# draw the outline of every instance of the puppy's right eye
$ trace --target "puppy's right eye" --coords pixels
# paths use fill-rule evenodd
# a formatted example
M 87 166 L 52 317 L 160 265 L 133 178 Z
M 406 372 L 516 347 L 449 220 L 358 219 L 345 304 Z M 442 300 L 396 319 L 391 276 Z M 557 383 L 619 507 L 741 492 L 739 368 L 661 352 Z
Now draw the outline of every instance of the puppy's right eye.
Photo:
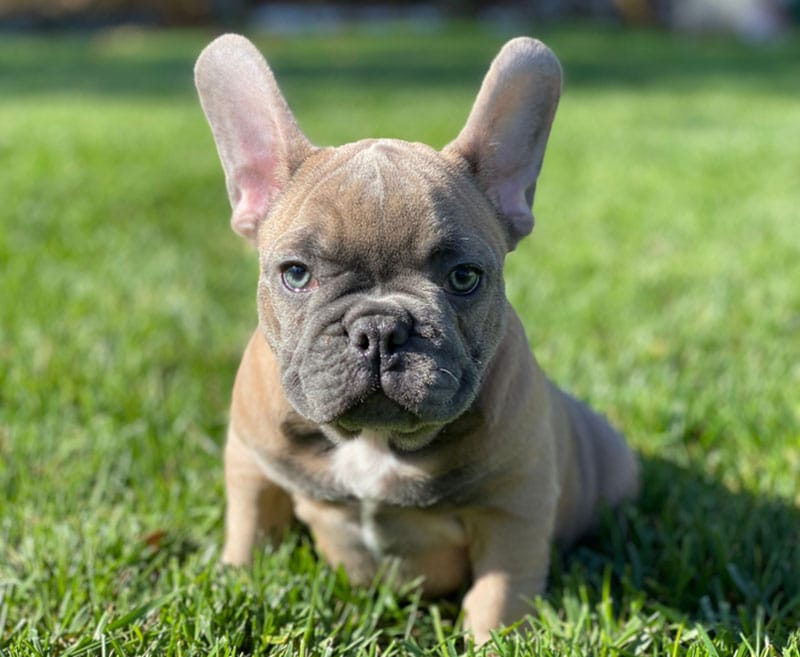
M 312 275 L 309 269 L 301 263 L 290 263 L 283 268 L 281 275 L 282 282 L 287 289 L 294 292 L 300 292 L 307 291 L 313 288 L 313 282 Z

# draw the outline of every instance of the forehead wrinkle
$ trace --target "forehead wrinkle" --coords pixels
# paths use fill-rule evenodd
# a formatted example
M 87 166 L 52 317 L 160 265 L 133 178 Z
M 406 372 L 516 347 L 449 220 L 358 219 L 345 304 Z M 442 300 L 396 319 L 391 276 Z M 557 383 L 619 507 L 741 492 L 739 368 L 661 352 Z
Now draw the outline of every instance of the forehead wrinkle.
M 497 263 L 495 240 L 488 236 L 477 244 L 463 241 L 463 220 L 469 225 L 485 222 L 477 220 L 475 191 L 433 150 L 419 145 L 393 140 L 366 140 L 334 149 L 326 149 L 301 176 L 304 184 L 293 189 L 280 215 L 283 226 L 307 226 L 307 232 L 298 231 L 290 241 L 281 240 L 280 245 L 312 250 L 317 256 L 350 268 L 374 270 L 379 276 L 390 276 L 397 271 L 429 262 L 432 254 L 446 250 L 457 254 L 480 256 L 486 264 Z
M 385 210 L 386 181 L 384 169 L 386 164 L 396 170 L 400 168 L 380 150 L 373 145 L 369 148 L 359 152 L 352 158 L 351 162 L 360 168 L 363 168 L 366 175 L 372 174 L 372 176 L 363 186 L 364 195 L 369 195 L 373 200 L 377 200 L 378 210 L 381 215 Z
M 477 253 L 484 260 L 490 260 L 492 264 L 496 264 L 496 259 L 493 250 L 487 242 L 477 235 L 467 235 L 461 234 L 450 228 L 448 223 L 448 225 L 438 242 L 432 245 L 430 256 L 434 257 L 438 255 L 453 255 L 460 256 L 466 252 L 473 253 Z
M 319 238 L 318 232 L 312 230 L 306 225 L 300 225 L 292 228 L 278 237 L 273 243 L 269 251 L 271 255 L 276 252 L 299 252 L 317 257 L 322 256 L 324 250 Z
M 397 260 L 399 256 L 409 256 L 408 247 L 420 241 L 433 225 L 430 203 L 424 195 L 416 196 L 410 193 L 409 187 L 398 181 L 408 178 L 411 167 L 405 160 L 389 157 L 379 141 L 360 149 L 337 166 L 333 173 L 341 176 L 340 180 L 331 179 L 332 184 L 338 182 L 335 196 L 329 199 L 314 199 L 323 204 L 323 209 L 332 220 L 327 227 L 344 250 L 353 253 L 369 253 L 374 260 L 389 263 Z M 431 220 L 418 221 L 414 215 L 431 215 Z

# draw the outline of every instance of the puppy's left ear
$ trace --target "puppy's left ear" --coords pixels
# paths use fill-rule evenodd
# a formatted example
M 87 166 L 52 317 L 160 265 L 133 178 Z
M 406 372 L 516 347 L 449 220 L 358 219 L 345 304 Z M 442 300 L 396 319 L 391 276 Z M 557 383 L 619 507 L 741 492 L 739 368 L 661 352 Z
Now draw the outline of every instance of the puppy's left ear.
M 520 37 L 509 41 L 496 56 L 485 78 L 466 123 L 459 136 L 444 149 L 445 154 L 454 153 L 468 162 L 481 188 L 497 208 L 504 222 L 511 249 L 532 230 L 534 221 L 531 211 L 536 183 L 541 168 L 547 141 L 561 91 L 561 66 L 551 50 L 535 39 Z

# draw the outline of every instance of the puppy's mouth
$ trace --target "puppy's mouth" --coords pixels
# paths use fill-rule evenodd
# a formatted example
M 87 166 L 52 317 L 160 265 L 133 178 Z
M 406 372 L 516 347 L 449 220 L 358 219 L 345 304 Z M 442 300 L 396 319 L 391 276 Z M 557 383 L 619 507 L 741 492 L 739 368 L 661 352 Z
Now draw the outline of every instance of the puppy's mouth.
M 346 439 L 360 435 L 364 432 L 374 432 L 386 435 L 393 446 L 404 451 L 413 451 L 429 443 L 435 436 L 441 427 L 440 423 L 428 422 L 404 408 L 381 392 L 373 392 L 363 400 L 353 405 L 344 412 L 332 423 Z

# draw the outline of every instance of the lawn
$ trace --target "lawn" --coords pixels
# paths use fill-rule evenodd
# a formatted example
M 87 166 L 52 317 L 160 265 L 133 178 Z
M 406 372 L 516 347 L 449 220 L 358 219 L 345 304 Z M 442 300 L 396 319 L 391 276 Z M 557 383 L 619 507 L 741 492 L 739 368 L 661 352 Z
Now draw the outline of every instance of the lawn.
M 413 587 L 393 592 L 390 573 L 365 591 L 319 561 L 307 536 L 298 530 L 280 549 L 259 554 L 252 572 L 219 568 L 223 503 L 221 454 L 230 388 L 245 340 L 255 323 L 256 256 L 228 227 L 229 210 L 215 150 L 191 84 L 192 61 L 212 34 L 127 31 L 1 38 L 0 47 L 0 655 L 457 655 L 468 651 L 459 638 L 458 598 L 424 602 Z M 645 482 L 641 499 L 571 552 L 554 556 L 549 590 L 530 604 L 536 630 L 526 640 L 500 633 L 494 649 L 506 655 L 800 655 L 800 40 L 755 48 L 720 39 L 701 41 L 652 33 L 576 27 L 539 30 L 563 61 L 566 84 L 536 197 L 536 229 L 507 261 L 508 289 L 540 361 L 553 378 L 611 416 L 641 455 Z M 392 136 L 443 145 L 458 132 L 488 62 L 507 36 L 464 25 L 434 36 L 395 33 L 259 39 L 304 129 L 315 143 L 330 144 L 371 136 Z

